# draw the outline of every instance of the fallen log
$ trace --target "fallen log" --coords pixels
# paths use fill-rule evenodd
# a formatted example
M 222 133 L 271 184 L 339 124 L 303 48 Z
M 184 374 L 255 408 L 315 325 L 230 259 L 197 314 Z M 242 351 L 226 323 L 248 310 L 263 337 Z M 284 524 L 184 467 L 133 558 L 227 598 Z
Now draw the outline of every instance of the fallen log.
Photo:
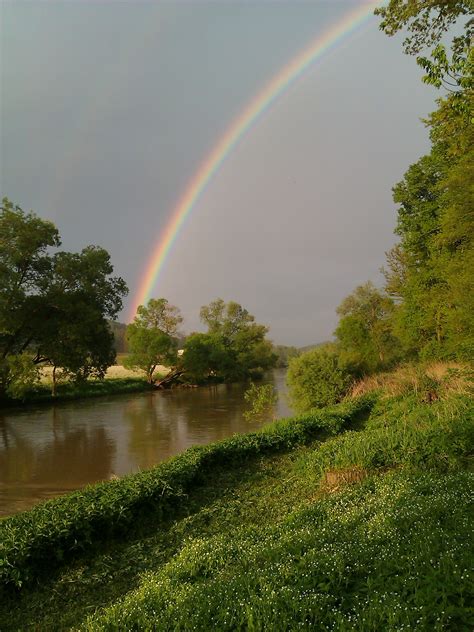
M 158 381 L 154 382 L 154 388 L 161 389 L 166 389 L 171 388 L 173 384 L 177 382 L 177 381 L 181 376 L 184 372 L 184 370 L 175 368 L 170 371 L 165 377 Z

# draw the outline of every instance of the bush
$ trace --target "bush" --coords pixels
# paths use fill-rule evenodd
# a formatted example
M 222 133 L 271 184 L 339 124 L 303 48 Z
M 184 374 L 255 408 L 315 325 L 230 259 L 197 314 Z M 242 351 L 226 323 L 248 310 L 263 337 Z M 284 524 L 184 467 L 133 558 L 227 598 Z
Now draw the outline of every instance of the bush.
M 248 420 L 257 419 L 273 411 L 278 399 L 278 394 L 276 393 L 272 384 L 267 384 L 258 386 L 254 383 L 253 382 L 244 394 L 244 399 L 249 405 L 249 409 L 243 413 L 244 418 Z
M 287 379 L 290 395 L 291 403 L 295 410 L 301 412 L 334 404 L 340 402 L 346 393 L 351 383 L 351 376 L 340 367 L 337 354 L 329 348 L 317 348 L 290 360 Z

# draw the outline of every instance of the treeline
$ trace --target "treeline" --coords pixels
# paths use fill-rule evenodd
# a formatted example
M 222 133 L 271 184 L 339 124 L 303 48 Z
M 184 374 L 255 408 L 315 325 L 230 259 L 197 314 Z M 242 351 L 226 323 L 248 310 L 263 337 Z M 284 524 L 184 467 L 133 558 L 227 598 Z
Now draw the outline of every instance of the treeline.
M 288 367 L 290 359 L 298 356 L 302 353 L 321 345 L 316 344 L 303 347 L 299 347 L 284 345 L 273 345 L 273 352 L 276 356 L 275 368 L 284 368 Z M 114 337 L 114 348 L 117 354 L 124 354 L 128 353 L 127 333 L 127 324 L 116 321 L 110 321 L 109 325 Z M 183 334 L 178 339 L 178 348 L 181 349 L 185 346 L 187 336 Z
M 276 364 L 277 358 L 271 342 L 267 339 L 268 327 L 257 323 L 254 316 L 239 304 L 232 301 L 226 303 L 220 298 L 201 308 L 200 313 L 201 320 L 207 327 L 207 333 L 192 333 L 184 340 L 178 329 L 183 320 L 179 309 L 163 298 L 149 300 L 146 306 L 139 306 L 134 321 L 125 328 L 128 354 L 124 361 L 125 367 L 143 370 L 150 385 L 158 380 L 160 386 L 169 386 L 179 381 L 199 383 L 214 381 L 225 381 L 229 382 L 261 377 L 264 372 Z M 171 367 L 171 371 L 163 380 L 156 373 L 160 365 Z M 179 343 L 184 346 L 178 354 Z
M 341 399 L 354 379 L 388 369 L 400 362 L 442 360 L 471 361 L 474 356 L 474 175 L 473 74 L 474 60 L 472 48 L 473 21 L 467 21 L 463 32 L 453 38 L 450 52 L 440 42 L 441 34 L 460 17 L 470 14 L 465 3 L 454 0 L 442 3 L 430 0 L 422 10 L 417 4 L 391 0 L 388 6 L 375 11 L 383 17 L 381 26 L 389 36 L 406 27 L 409 35 L 405 41 L 406 52 L 419 54 L 426 45 L 435 45 L 430 58 L 418 56 L 416 61 L 427 71 L 422 81 L 447 88 L 447 95 L 438 100 L 438 108 L 426 120 L 431 142 L 431 151 L 408 168 L 403 178 L 393 189 L 393 198 L 398 207 L 396 233 L 400 240 L 386 255 L 384 288 L 378 289 L 370 282 L 360 286 L 342 302 L 337 311 L 340 318 L 335 334 L 335 342 L 305 354 L 290 363 L 289 382 L 295 406 L 300 409 L 327 404 Z

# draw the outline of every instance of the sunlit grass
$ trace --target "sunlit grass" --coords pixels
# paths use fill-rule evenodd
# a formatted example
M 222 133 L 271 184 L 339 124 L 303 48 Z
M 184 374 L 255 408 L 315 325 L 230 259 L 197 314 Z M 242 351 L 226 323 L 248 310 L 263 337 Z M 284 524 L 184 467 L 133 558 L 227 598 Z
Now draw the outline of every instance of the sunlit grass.
M 403 365 L 392 371 L 365 377 L 354 384 L 348 396 L 357 397 L 375 391 L 380 391 L 384 397 L 393 397 L 414 394 L 421 399 L 430 400 L 445 399 L 455 395 L 474 396 L 474 369 L 470 364 L 453 362 L 431 362 L 423 364 Z

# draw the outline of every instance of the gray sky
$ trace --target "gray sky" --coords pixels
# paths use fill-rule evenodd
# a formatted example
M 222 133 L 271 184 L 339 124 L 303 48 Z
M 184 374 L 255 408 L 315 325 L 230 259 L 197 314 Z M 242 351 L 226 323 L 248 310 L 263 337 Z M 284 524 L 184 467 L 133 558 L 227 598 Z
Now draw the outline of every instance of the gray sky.
M 91 242 L 109 250 L 116 272 L 126 279 L 133 299 L 150 257 L 174 207 L 199 165 L 242 109 L 289 60 L 358 2 L 353 1 L 271 2 L 146 2 L 18 1 L 1 4 L 1 194 L 57 224 L 66 250 L 78 250 Z M 232 153 L 206 189 L 180 233 L 153 293 L 179 306 L 185 317 L 184 330 L 199 329 L 199 307 L 218 297 L 238 301 L 271 329 L 271 337 L 277 343 L 302 345 L 329 339 L 337 322 L 335 307 L 355 286 L 370 279 L 379 284 L 385 251 L 393 245 L 396 214 L 390 190 L 411 163 L 428 150 L 428 135 L 420 119 L 433 109 L 437 91 L 422 84 L 415 60 L 402 54 L 401 38 L 388 38 L 379 32 L 376 18 L 315 65 L 274 104 Z

